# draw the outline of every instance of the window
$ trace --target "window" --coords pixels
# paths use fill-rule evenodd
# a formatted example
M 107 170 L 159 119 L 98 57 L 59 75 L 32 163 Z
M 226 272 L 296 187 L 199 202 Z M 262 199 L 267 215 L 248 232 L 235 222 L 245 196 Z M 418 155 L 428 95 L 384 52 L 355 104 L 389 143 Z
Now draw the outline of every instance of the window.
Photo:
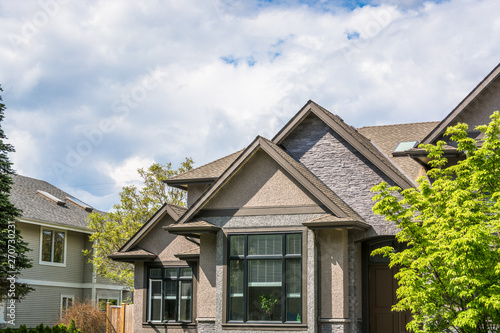
M 64 264 L 65 260 L 66 233 L 65 231 L 61 231 L 42 228 L 41 237 L 41 246 L 40 259 L 41 263 L 45 263 Z
M 227 314 L 228 322 L 263 322 L 286 323 L 302 323 L 302 236 L 298 233 L 287 233 L 285 234 L 253 234 L 243 235 L 239 234 L 229 235 L 228 301 Z
M 65 311 L 69 309 L 73 304 L 74 296 L 61 295 L 61 316 L 63 315 Z
M 98 300 L 98 307 L 100 311 L 106 312 L 107 310 L 107 304 L 109 301 L 110 305 L 118 305 L 118 299 L 116 298 L 103 298 L 99 297 Z
M 192 322 L 192 315 L 193 273 L 191 267 L 173 267 L 161 268 L 151 267 L 148 271 L 149 282 L 148 303 L 148 321 L 155 322 Z

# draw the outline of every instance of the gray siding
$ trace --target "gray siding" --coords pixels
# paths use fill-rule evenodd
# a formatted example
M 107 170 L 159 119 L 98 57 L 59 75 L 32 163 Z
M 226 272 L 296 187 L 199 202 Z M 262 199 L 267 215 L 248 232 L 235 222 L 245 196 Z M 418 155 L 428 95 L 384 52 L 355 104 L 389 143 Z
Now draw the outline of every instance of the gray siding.
M 76 298 L 82 298 L 82 290 L 77 288 L 66 288 L 42 286 L 34 286 L 35 290 L 29 294 L 19 302 L 16 302 L 16 312 L 15 327 L 19 327 L 21 325 L 25 325 L 28 327 L 35 327 L 41 323 L 45 325 L 52 325 L 56 324 L 60 317 L 61 295 L 73 296 Z

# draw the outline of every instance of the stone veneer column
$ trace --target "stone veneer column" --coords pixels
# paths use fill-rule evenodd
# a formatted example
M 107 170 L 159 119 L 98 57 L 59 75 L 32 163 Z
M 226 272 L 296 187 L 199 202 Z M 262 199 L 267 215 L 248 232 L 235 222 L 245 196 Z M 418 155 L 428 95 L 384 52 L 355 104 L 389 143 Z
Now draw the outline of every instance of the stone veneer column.
M 202 234 L 200 240 L 200 248 L 199 271 L 197 291 L 197 320 L 196 318 L 198 332 L 207 333 L 215 332 L 216 302 L 216 235 L 208 234 Z

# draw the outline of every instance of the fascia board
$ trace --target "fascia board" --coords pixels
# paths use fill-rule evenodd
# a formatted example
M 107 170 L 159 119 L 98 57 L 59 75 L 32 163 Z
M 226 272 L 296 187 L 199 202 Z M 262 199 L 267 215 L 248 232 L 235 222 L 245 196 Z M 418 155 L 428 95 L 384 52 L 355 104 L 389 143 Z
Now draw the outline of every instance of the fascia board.
M 420 143 L 425 144 L 433 143 L 446 129 L 461 113 L 464 109 L 472 103 L 481 93 L 487 89 L 490 85 L 500 74 L 500 63 L 456 106 Z

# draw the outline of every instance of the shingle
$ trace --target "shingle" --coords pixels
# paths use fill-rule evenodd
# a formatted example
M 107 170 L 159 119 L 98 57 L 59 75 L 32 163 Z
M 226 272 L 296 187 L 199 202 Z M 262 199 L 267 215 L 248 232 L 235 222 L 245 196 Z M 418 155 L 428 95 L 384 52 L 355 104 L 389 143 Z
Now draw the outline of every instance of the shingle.
M 438 122 L 423 122 L 421 123 L 415 123 L 375 126 L 371 126 L 359 128 L 357 131 L 370 140 L 396 165 L 412 180 L 416 180 L 420 174 L 421 169 L 422 167 L 414 160 L 407 156 L 392 157 L 392 153 L 399 142 L 412 141 L 420 141 L 433 129 L 440 123 Z
M 210 178 L 214 179 L 219 177 L 236 159 L 244 150 L 241 150 L 236 152 L 204 165 L 194 169 L 182 174 L 169 178 L 169 180 L 182 180 L 205 179 Z
M 66 197 L 75 197 L 44 181 L 19 175 L 12 176 L 14 182 L 10 194 L 10 200 L 16 207 L 22 210 L 22 218 L 40 221 L 45 221 L 53 223 L 78 227 L 88 229 L 86 220 L 89 212 L 66 200 Z M 44 191 L 64 201 L 65 205 L 58 205 L 37 194 L 37 190 Z M 94 212 L 104 213 L 93 209 Z

